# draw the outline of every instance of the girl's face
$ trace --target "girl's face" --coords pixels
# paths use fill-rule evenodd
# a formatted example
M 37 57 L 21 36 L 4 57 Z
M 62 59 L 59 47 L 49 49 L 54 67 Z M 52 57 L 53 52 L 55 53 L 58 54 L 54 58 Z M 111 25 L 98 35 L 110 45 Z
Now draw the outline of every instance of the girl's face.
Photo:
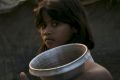
M 73 35 L 74 32 L 75 34 L 75 28 L 74 30 L 71 26 L 70 28 L 70 25 L 65 23 L 59 22 L 55 20 L 51 20 L 53 19 L 45 12 L 43 12 L 43 19 L 44 21 L 41 25 L 40 23 L 40 27 L 39 31 L 43 40 L 43 41 L 47 47 L 47 48 L 51 48 L 62 45 L 66 43 L 68 42 L 66 41 L 69 41 Z

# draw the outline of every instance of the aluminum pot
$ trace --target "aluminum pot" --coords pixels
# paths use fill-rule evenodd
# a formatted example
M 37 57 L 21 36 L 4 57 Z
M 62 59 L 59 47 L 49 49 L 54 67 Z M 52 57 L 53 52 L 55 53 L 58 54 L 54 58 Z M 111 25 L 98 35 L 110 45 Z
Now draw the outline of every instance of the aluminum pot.
M 91 55 L 88 49 L 84 44 L 74 43 L 72 44 L 68 44 L 60 46 L 53 48 L 41 53 L 31 60 L 29 64 L 29 70 L 30 74 L 32 74 L 33 75 L 41 78 L 41 80 L 67 80 L 71 79 L 69 80 L 74 80 L 75 77 L 79 76 L 83 69 L 82 65 L 88 60 L 93 60 Z

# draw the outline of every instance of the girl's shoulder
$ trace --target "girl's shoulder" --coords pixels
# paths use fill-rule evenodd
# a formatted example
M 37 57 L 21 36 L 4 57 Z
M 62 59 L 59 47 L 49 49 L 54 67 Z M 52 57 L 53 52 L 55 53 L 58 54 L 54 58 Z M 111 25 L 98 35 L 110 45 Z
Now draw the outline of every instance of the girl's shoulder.
M 111 75 L 109 71 L 104 67 L 98 64 L 99 63 L 92 62 L 88 62 L 87 64 L 86 62 L 85 69 L 86 67 L 84 74 L 82 76 L 83 79 L 81 80 L 113 80 Z

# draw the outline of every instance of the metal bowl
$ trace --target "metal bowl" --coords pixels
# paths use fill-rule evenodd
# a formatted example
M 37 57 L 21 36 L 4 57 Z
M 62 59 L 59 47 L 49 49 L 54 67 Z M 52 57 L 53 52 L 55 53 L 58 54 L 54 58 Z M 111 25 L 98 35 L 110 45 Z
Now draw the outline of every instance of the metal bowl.
M 89 51 L 87 47 L 83 44 L 73 43 L 75 44 L 68 44 L 56 47 L 46 51 L 42 53 L 41 53 L 31 60 L 29 66 L 29 72 L 33 75 L 40 77 L 47 77 L 59 75 L 64 74 L 64 78 L 65 77 L 65 73 L 67 73 L 68 76 L 69 74 L 74 73 L 71 71 L 73 71 L 79 67 L 85 62 L 89 59 L 91 59 L 92 58 Z M 55 79 L 51 79 L 49 80 L 53 80 Z

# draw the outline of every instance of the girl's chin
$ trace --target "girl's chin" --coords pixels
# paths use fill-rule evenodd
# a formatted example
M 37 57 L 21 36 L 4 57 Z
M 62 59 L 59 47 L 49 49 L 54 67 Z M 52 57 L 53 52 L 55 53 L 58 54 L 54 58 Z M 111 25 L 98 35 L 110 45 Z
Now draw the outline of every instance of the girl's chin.
M 47 48 L 51 49 L 52 48 L 57 47 L 52 43 L 53 44 L 48 44 L 46 43 Z
M 57 46 L 47 45 L 47 49 L 48 48 L 50 49 L 55 47 Z
M 52 48 L 55 47 L 55 42 L 52 40 L 46 40 L 45 43 L 48 48 Z
M 53 44 L 49 45 L 51 44 L 46 44 L 47 48 L 51 49 L 52 48 L 59 46 L 60 45 Z
M 47 49 L 48 48 L 50 49 L 61 45 L 63 44 L 57 44 L 53 42 L 46 42 Z

